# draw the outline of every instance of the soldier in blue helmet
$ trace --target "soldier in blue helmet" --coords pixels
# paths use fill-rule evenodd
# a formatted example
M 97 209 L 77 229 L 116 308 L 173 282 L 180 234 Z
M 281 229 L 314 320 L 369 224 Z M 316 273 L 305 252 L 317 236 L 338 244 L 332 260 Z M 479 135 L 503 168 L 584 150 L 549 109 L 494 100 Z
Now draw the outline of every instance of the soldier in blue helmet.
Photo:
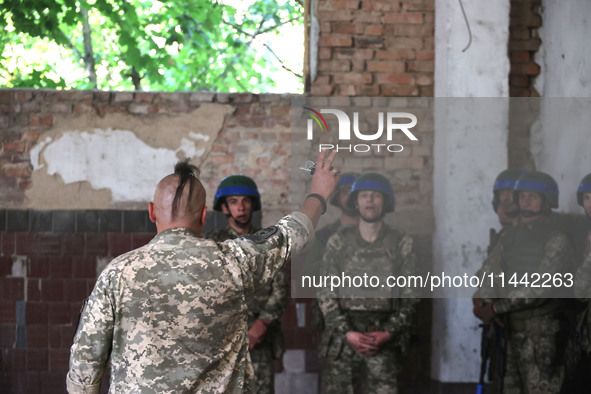
M 489 232 L 489 244 L 487 248 L 487 257 L 491 253 L 505 229 L 519 223 L 519 208 L 514 198 L 514 187 L 519 177 L 527 171 L 520 168 L 510 168 L 498 173 L 493 184 L 493 193 L 492 206 L 502 227 L 499 232 L 492 228 Z M 479 385 L 484 385 L 488 365 L 488 378 L 493 381 L 495 387 L 499 387 L 499 383 L 502 379 L 502 362 L 504 358 L 504 337 L 502 324 L 490 323 L 482 326 L 481 354 L 482 358 Z M 481 310 L 486 306 L 477 290 L 473 296 L 473 314 L 482 321 Z M 481 278 L 484 267 L 481 267 L 475 275 Z M 496 268 L 499 274 L 501 269 L 496 263 Z
M 215 211 L 223 212 L 228 218 L 228 227 L 208 232 L 205 237 L 215 239 L 221 241 L 235 238 L 241 235 L 250 234 L 259 230 L 254 229 L 252 223 L 252 213 L 261 209 L 261 204 L 260 195 L 256 183 L 250 178 L 244 175 L 231 175 L 224 178 L 218 186 L 214 199 L 213 207 Z
M 402 356 L 408 348 L 410 334 L 409 330 L 417 299 L 412 290 L 407 288 L 381 288 L 364 287 L 351 292 L 352 288 L 319 289 L 318 300 L 325 322 L 320 354 L 323 364 L 321 379 L 321 392 L 326 393 L 352 393 L 360 384 L 364 393 L 396 393 L 398 389 L 398 377 Z M 413 239 L 402 231 L 391 228 L 383 222 L 385 215 L 394 211 L 395 203 L 393 188 L 388 179 L 378 173 L 366 173 L 355 179 L 346 201 L 347 206 L 359 215 L 359 224 L 342 227 L 328 241 L 321 270 L 321 276 L 341 276 L 360 277 L 364 275 L 376 276 L 385 282 L 387 277 L 397 275 L 416 275 L 416 258 L 413 252 Z
M 575 372 L 568 376 L 571 378 L 566 392 L 581 393 L 588 391 L 588 380 L 591 369 L 591 340 L 590 336 L 591 328 L 591 313 L 590 309 L 591 301 L 591 173 L 582 178 L 578 186 L 576 195 L 578 204 L 584 209 L 585 218 L 583 220 L 584 226 L 578 229 L 579 235 L 584 236 L 584 240 L 580 242 L 584 245 L 584 250 L 581 257 L 578 253 L 576 263 L 580 263 L 575 276 L 574 289 L 575 295 L 583 304 L 582 311 L 579 316 L 579 322 L 576 339 L 573 343 L 573 348 L 581 353 L 575 353 L 576 357 L 577 355 Z
M 570 305 L 567 299 L 557 297 L 565 291 L 556 287 L 530 286 L 537 275 L 547 275 L 562 274 L 569 271 L 573 252 L 572 240 L 557 221 L 552 209 L 558 208 L 559 189 L 555 181 L 549 174 L 537 171 L 531 171 L 520 176 L 514 187 L 514 198 L 518 203 L 520 211 L 519 223 L 505 230 L 483 267 L 486 272 L 493 272 L 495 263 L 500 264 L 505 278 L 506 288 L 485 286 L 479 292 L 486 304 L 479 314 L 486 325 L 498 316 L 505 322 L 506 354 L 506 372 L 504 380 L 504 393 L 559 393 L 563 385 L 565 374 L 563 359 L 566 330 Z M 510 279 L 516 280 L 510 285 Z
M 281 358 L 284 352 L 284 342 L 280 319 L 289 302 L 288 282 L 285 270 L 281 269 L 275 275 L 272 281 L 266 286 L 257 290 L 254 297 L 249 304 L 248 321 L 249 350 L 254 371 L 253 388 L 253 393 L 269 394 L 274 392 L 274 373 L 273 360 Z M 228 224 L 225 228 L 215 229 L 206 233 L 203 237 L 220 242 L 237 238 L 244 235 L 253 234 L 260 230 L 252 224 L 252 213 L 261 209 L 261 200 L 257 185 L 252 179 L 244 175 L 230 175 L 221 180 L 214 197 L 214 210 L 223 212 L 228 218 Z

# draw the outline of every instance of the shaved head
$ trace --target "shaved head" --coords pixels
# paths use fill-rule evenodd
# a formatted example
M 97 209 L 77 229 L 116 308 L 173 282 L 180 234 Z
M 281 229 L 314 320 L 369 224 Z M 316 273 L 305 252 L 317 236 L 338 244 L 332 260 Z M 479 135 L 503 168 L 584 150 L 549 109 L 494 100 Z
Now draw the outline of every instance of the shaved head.
M 158 184 L 154 196 L 153 203 L 150 204 L 151 214 L 151 219 L 156 222 L 159 232 L 163 229 L 177 227 L 195 228 L 199 223 L 205 207 L 205 201 L 206 195 L 205 190 L 199 179 L 199 169 L 195 166 L 189 164 L 187 160 L 176 163 L 174 173 L 163 178 Z

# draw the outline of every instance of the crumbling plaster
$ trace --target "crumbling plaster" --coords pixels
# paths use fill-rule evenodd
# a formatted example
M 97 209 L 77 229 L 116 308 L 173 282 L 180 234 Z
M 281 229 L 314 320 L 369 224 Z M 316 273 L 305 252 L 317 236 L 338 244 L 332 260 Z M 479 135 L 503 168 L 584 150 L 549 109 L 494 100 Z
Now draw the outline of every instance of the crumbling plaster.
M 206 159 L 218 134 L 222 128 L 225 116 L 233 112 L 233 107 L 228 105 L 205 103 L 190 113 L 152 115 L 140 117 L 121 113 L 106 114 L 103 118 L 93 115 L 55 116 L 53 128 L 41 135 L 38 143 L 31 151 L 33 187 L 26 192 L 26 206 L 38 209 L 96 209 L 119 208 L 145 208 L 145 203 L 151 200 L 154 188 L 159 179 L 172 171 L 171 163 L 191 156 L 193 164 L 199 165 Z

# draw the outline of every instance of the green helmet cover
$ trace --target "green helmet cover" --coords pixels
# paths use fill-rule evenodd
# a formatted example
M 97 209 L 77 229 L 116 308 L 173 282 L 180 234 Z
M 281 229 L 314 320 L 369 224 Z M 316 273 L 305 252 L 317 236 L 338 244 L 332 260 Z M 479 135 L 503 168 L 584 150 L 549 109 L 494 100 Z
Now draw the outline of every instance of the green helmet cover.
M 355 205 L 357 199 L 357 195 L 360 191 L 369 190 L 380 192 L 384 195 L 385 202 L 384 200 L 383 214 L 395 211 L 394 210 L 395 204 L 394 192 L 391 184 L 389 180 L 381 174 L 371 172 L 369 173 L 365 173 L 356 178 L 352 186 L 347 199 L 347 206 L 352 210 L 356 210 Z
M 492 205 L 496 214 L 500 202 L 499 197 L 499 192 L 504 189 L 513 189 L 516 183 L 520 176 L 524 174 L 526 170 L 519 168 L 511 168 L 503 171 L 497 176 L 493 185 L 493 196 Z
M 518 196 L 519 191 L 530 191 L 537 192 L 543 195 L 548 202 L 551 208 L 558 208 L 559 191 L 556 181 L 549 175 L 543 172 L 537 171 L 531 171 L 522 175 L 517 181 L 514 188 L 514 197 L 515 201 L 519 201 Z
M 591 193 L 591 173 L 589 173 L 582 179 L 578 187 L 577 192 L 577 200 L 579 205 L 583 207 L 583 194 L 586 193 Z
M 222 211 L 221 207 L 226 197 L 240 195 L 248 196 L 252 199 L 253 205 L 253 211 L 257 211 L 261 209 L 260 195 L 256 183 L 251 178 L 244 175 L 230 175 L 222 179 L 218 186 L 214 199 L 213 207 L 215 211 Z
M 347 187 L 350 188 L 359 174 L 350 172 L 352 173 L 345 173 L 341 174 L 335 190 L 332 196 L 329 201 L 331 205 L 335 206 L 340 207 L 339 197 L 339 193 L 342 189 Z

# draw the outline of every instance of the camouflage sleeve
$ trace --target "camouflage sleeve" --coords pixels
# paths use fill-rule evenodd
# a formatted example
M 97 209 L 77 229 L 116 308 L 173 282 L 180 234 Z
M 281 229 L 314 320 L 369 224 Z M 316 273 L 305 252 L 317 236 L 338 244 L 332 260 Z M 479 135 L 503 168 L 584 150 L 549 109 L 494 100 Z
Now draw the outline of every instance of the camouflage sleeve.
M 276 273 L 284 264 L 286 260 L 304 249 L 314 229 L 310 220 L 306 215 L 300 212 L 293 212 L 280 220 L 277 225 L 262 230 L 254 234 L 223 242 L 219 244 L 224 254 L 228 256 L 233 256 L 238 262 L 241 272 L 244 288 L 249 293 L 254 293 L 255 289 L 265 286 L 273 279 Z
M 574 280 L 574 288 L 575 296 L 583 300 L 591 299 L 591 250 L 585 258 L 577 270 Z M 587 248 L 588 252 L 590 250 L 589 245 Z
M 276 272 L 271 285 L 271 293 L 260 313 L 258 317 L 259 319 L 268 320 L 278 320 L 286 309 L 289 300 L 287 276 L 283 268 Z
M 318 275 L 320 265 L 321 265 L 325 248 L 321 241 L 315 238 L 310 248 L 309 249 L 302 268 L 302 275 L 307 275 L 311 276 L 314 275 Z
M 481 277 L 484 272 L 488 279 L 489 273 L 499 274 L 499 268 L 495 268 L 496 265 L 500 264 L 500 257 L 502 253 L 501 243 L 499 241 L 495 246 L 482 264 L 481 268 L 475 274 L 477 277 Z M 475 298 L 481 298 L 488 302 L 492 302 L 492 299 L 499 297 L 498 291 L 497 291 L 495 286 L 501 287 L 499 283 L 492 282 L 489 280 L 485 280 L 472 296 Z
M 69 371 L 66 379 L 68 393 L 98 393 L 102 376 L 109 358 L 113 335 L 115 302 L 111 294 L 109 282 L 109 273 L 105 270 L 100 276 L 81 314 L 79 326 L 74 338 L 70 353 Z
M 547 298 L 553 298 L 555 295 L 556 288 L 536 287 L 526 286 L 515 288 L 510 285 L 507 297 L 500 299 L 495 302 L 495 306 L 498 313 L 513 312 L 536 307 L 544 303 Z M 544 254 L 538 270 L 539 273 L 548 273 L 553 274 L 561 271 L 568 265 L 573 253 L 573 247 L 567 235 L 563 233 L 555 233 L 547 242 L 544 249 Z
M 346 317 L 342 311 L 337 300 L 339 294 L 327 287 L 322 287 L 318 289 L 318 304 L 323 314 L 328 331 L 334 331 L 339 334 L 345 334 L 353 329 Z M 320 276 L 331 276 L 331 275 L 341 276 L 338 263 L 341 260 L 339 251 L 344 250 L 342 239 L 336 234 L 329 239 L 325 250 L 320 268 Z
M 398 310 L 390 316 L 384 325 L 384 329 L 390 333 L 393 337 L 410 326 L 413 314 L 414 314 L 416 305 L 419 301 L 416 288 L 407 287 L 401 290 Z M 408 277 L 413 276 L 418 274 L 416 256 L 413 251 L 413 241 L 412 237 L 405 235 L 400 242 L 398 247 L 402 261 L 400 275 Z

